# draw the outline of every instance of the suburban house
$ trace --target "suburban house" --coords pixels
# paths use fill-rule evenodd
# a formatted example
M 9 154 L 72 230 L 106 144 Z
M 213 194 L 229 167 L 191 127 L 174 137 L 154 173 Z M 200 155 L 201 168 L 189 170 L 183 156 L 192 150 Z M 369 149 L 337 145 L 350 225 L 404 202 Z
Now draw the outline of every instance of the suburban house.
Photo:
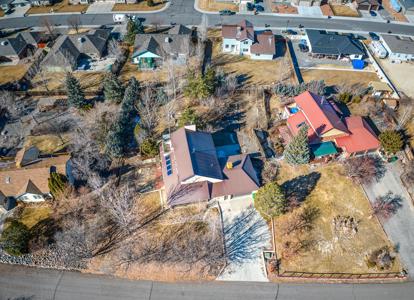
M 16 37 L 12 38 L 10 38 L 0 39 L 0 62 L 7 62 L 16 63 L 27 55 L 28 46 L 29 46 L 25 40 L 21 35 L 17 35 Z
M 222 36 L 223 40 L 222 47 L 222 52 L 237 55 L 246 55 L 253 59 L 262 60 L 272 60 L 276 54 L 276 44 L 274 35 L 271 31 L 255 32 L 254 29 L 253 24 L 246 20 L 242 20 L 238 25 L 222 25 Z
M 355 0 L 353 3 L 354 7 L 359 10 L 372 11 L 378 11 L 381 5 L 377 0 Z
M 45 48 L 49 40 L 49 37 L 42 32 L 34 31 L 25 31 L 18 34 L 26 41 L 27 45 L 28 44 L 35 48 Z
M 110 35 L 110 31 L 103 29 L 97 29 L 82 34 L 68 35 L 61 35 L 56 41 L 43 61 L 49 71 L 54 71 L 58 72 L 65 71 L 73 71 L 77 66 L 80 58 L 89 59 L 99 59 L 106 55 L 107 46 Z
M 327 100 L 323 97 L 314 94 L 310 92 L 305 92 L 294 98 L 294 103 L 285 106 L 285 116 L 287 116 L 287 125 L 292 135 L 295 136 L 303 125 L 307 124 L 309 127 L 308 135 L 310 148 L 314 158 L 319 158 L 337 155 L 341 151 L 347 156 L 359 155 L 377 151 L 380 147 L 380 143 L 372 129 L 364 119 L 360 116 L 342 117 L 339 108 L 332 102 Z
M 362 59 L 365 55 L 365 51 L 363 45 L 357 40 L 347 35 L 341 35 L 336 33 L 319 30 L 307 29 L 305 38 L 311 54 L 316 57 L 322 57 L 335 59 L 348 58 L 352 60 L 358 60 Z
M 169 60 L 178 65 L 184 65 L 193 52 L 192 39 L 192 31 L 188 28 L 181 25 L 177 25 L 169 30 L 167 33 L 147 34 L 137 34 L 135 38 L 133 54 L 132 55 L 132 62 L 137 65 L 141 69 L 153 69 L 162 65 L 164 61 Z
M 226 200 L 236 197 L 251 195 L 259 188 L 259 181 L 249 154 L 240 154 L 240 148 L 234 133 L 217 133 L 213 134 L 196 130 L 195 126 L 186 126 L 165 137 L 160 147 L 163 179 L 167 196 L 167 204 L 172 207 L 179 205 L 222 199 Z
M 55 157 L 41 158 L 37 147 L 30 147 L 30 148 L 19 151 L 15 159 L 15 164 L 0 169 L 0 203 L 10 203 L 15 205 L 16 201 L 29 202 L 39 202 L 43 201 L 50 196 L 50 191 L 48 185 L 48 180 L 52 172 L 57 172 L 67 176 L 67 164 L 70 158 L 69 154 Z
M 12 7 L 12 2 L 15 0 L 0 0 L 0 7 L 4 12 L 8 12 Z
M 414 60 L 414 40 L 409 37 L 404 37 L 392 35 L 387 35 L 383 34 L 385 35 L 381 35 L 381 40 L 384 46 L 388 52 L 389 58 L 394 62 L 406 62 Z

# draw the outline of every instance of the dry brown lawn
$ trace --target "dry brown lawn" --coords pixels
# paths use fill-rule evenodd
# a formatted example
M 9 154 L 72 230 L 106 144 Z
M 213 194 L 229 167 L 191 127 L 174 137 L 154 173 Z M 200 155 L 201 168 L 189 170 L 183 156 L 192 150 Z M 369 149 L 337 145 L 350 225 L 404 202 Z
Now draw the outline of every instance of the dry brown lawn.
M 29 147 L 32 146 L 36 146 L 43 153 L 54 153 L 61 150 L 67 146 L 70 140 L 70 135 L 66 134 L 62 134 L 62 139 L 57 135 L 51 134 L 47 134 L 49 135 L 31 136 L 27 136 L 25 140 L 25 146 Z
M 245 80 L 244 84 L 251 85 L 260 85 L 273 84 L 280 80 L 283 73 L 285 72 L 286 68 L 290 69 L 290 59 L 287 53 L 283 58 L 281 58 L 269 61 L 270 60 L 263 61 L 250 59 L 250 58 L 241 56 L 222 53 L 222 45 L 221 38 L 213 37 L 218 33 L 215 31 L 210 34 L 210 36 L 213 42 L 212 65 L 215 67 L 219 67 L 229 74 L 234 74 L 241 77 Z M 292 71 L 289 80 L 293 81 L 295 77 Z
M 143 0 L 138 3 L 132 4 L 125 4 L 117 3 L 113 6 L 112 11 L 152 11 L 161 9 L 166 5 L 167 1 L 157 0 L 154 1 L 154 6 L 151 6 L 151 7 L 147 5 L 147 1 Z
M 376 218 L 371 217 L 371 207 L 360 186 L 355 184 L 344 175 L 343 167 L 335 163 L 314 168 L 308 166 L 292 167 L 286 164 L 282 165 L 278 180 L 280 184 L 288 180 L 315 172 L 321 175 L 314 188 L 304 202 L 319 209 L 320 213 L 314 223 L 314 228 L 311 232 L 309 238 L 315 242 L 314 246 L 295 257 L 286 260 L 282 259 L 282 270 L 312 272 L 339 272 L 354 273 L 377 272 L 377 270 L 369 268 L 365 262 L 366 254 L 383 246 L 391 246 L 381 226 Z M 332 219 L 339 215 L 353 217 L 359 221 L 358 231 L 352 238 L 337 237 L 332 228 Z M 401 271 L 401 266 L 397 256 L 391 271 Z M 276 218 L 276 227 L 278 231 L 286 216 Z M 277 235 L 277 249 L 280 254 L 280 246 L 284 237 Z
M 46 88 L 44 82 L 46 80 L 49 91 L 60 90 L 65 90 L 65 72 L 47 72 L 44 77 L 38 74 L 33 78 L 32 83 L 33 87 L 32 91 L 45 91 Z M 76 71 L 72 73 L 79 81 L 84 91 L 89 92 L 94 92 L 99 90 L 105 75 L 105 72 L 94 72 Z
M 301 70 L 302 77 L 306 83 L 312 80 L 324 80 L 327 85 L 343 85 L 345 84 L 351 86 L 357 84 L 368 86 L 369 82 L 374 81 L 378 81 L 379 79 L 375 72 L 371 72 L 349 71 L 331 70 L 305 69 L 307 70 Z
M 356 10 L 348 6 L 344 5 L 330 5 L 333 12 L 335 16 L 354 17 L 360 17 L 359 12 Z
M 21 214 L 19 218 L 19 221 L 26 225 L 29 229 L 41 221 L 50 217 L 52 210 L 50 206 L 46 203 L 45 202 L 40 204 L 39 203 L 31 205 L 26 205 L 23 209 Z
M 80 4 L 76 5 L 71 5 L 69 4 L 69 0 L 63 0 L 60 2 L 56 3 L 53 5 L 49 6 L 31 7 L 27 12 L 27 14 L 39 14 L 50 13 L 53 9 L 53 12 L 57 12 L 61 13 L 66 12 L 82 12 L 87 10 L 89 5 Z M 66 16 L 70 17 L 70 15 Z
M 0 66 L 0 85 L 1 85 L 13 82 L 22 79 L 26 72 L 29 66 L 27 65 L 13 65 L 5 66 L 7 65 L 3 66 Z
M 229 3 L 221 2 L 213 0 L 199 0 L 198 3 L 198 7 L 202 10 L 207 11 L 211 11 L 230 10 L 236 12 L 240 11 L 239 10 L 239 6 L 233 3 Z

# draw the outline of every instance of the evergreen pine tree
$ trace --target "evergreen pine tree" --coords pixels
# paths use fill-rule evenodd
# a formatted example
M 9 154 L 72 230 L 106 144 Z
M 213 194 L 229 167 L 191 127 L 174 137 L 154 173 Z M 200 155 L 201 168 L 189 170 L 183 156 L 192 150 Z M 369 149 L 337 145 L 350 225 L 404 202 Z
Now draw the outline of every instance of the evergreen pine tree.
M 104 92 L 105 100 L 114 102 L 119 103 L 121 103 L 124 93 L 124 89 L 117 76 L 111 72 L 109 72 L 104 81 Z
M 120 121 L 116 121 L 112 126 L 112 127 L 108 133 L 106 143 L 106 153 L 113 158 L 120 158 L 123 156 L 125 147 L 124 134 L 122 126 Z
M 66 89 L 67 97 L 69 105 L 78 108 L 85 108 L 88 106 L 88 102 L 85 98 L 84 93 L 81 87 L 79 82 L 72 74 L 68 72 L 66 75 Z
M 310 159 L 310 151 L 308 143 L 308 131 L 309 127 L 306 125 L 302 125 L 298 133 L 291 141 L 287 146 L 284 152 L 285 160 L 290 164 L 294 165 L 305 164 L 309 163 Z
M 133 45 L 135 40 L 135 35 L 144 33 L 144 27 L 140 20 L 139 19 L 133 20 L 129 19 L 127 25 L 127 32 L 125 36 L 125 42 L 129 44 L 129 45 Z

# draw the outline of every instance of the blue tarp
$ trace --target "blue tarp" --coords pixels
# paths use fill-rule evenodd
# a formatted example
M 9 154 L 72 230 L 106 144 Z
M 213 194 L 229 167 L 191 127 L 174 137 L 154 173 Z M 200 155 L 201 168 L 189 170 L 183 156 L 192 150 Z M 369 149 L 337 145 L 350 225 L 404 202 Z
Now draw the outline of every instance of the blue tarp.
M 352 65 L 354 69 L 364 69 L 365 65 L 365 62 L 362 60 L 352 60 Z

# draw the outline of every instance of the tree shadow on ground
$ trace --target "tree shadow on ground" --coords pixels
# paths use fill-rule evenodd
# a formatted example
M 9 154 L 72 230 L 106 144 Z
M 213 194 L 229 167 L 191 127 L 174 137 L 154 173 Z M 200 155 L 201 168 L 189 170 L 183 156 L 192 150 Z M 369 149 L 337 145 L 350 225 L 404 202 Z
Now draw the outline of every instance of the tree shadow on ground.
M 256 258 L 258 251 L 263 244 L 270 240 L 270 234 L 266 223 L 252 206 L 251 206 L 235 218 L 229 222 L 225 221 L 224 232 L 226 243 L 227 258 L 231 262 L 239 264 Z
M 388 193 L 380 197 L 378 197 L 378 201 L 381 202 L 386 203 L 388 206 L 389 211 L 390 215 L 394 215 L 403 205 L 402 206 L 403 198 L 399 195 L 397 195 L 392 192 L 388 192 Z
M 378 181 L 382 178 L 383 178 L 386 172 L 386 167 L 383 160 L 379 157 L 377 156 L 375 157 L 374 158 L 374 162 L 376 171 L 375 175 L 375 179 Z
M 306 175 L 302 175 L 287 181 L 282 184 L 282 187 L 286 194 L 287 199 L 296 201 L 300 203 L 306 200 L 307 196 L 312 192 L 320 178 L 321 174 L 317 172 L 312 172 Z

